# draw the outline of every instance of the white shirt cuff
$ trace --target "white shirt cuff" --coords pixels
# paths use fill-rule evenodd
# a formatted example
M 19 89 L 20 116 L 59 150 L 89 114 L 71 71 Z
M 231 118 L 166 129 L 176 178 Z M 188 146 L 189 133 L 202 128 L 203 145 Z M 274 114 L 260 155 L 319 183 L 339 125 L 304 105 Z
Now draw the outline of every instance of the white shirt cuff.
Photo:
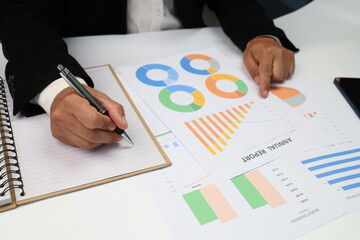
M 274 41 L 276 41 L 279 46 L 282 46 L 280 39 L 278 37 L 271 35 L 262 35 L 258 36 L 252 39 L 255 39 L 263 37 L 268 37 L 274 39 Z M 250 39 L 249 43 L 251 41 Z
M 34 104 L 38 104 L 40 106 L 50 115 L 50 111 L 52 103 L 55 97 L 63 90 L 68 87 L 69 87 L 69 84 L 62 78 L 60 78 L 51 83 L 32 99 L 30 102 Z M 77 78 L 82 84 L 86 84 L 86 83 L 83 79 L 79 78 Z

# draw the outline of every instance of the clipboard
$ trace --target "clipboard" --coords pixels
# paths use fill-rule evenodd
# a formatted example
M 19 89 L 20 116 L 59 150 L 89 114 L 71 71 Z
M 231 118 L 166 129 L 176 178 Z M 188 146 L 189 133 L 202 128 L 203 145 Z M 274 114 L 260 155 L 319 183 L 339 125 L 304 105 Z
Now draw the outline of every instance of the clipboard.
M 119 143 L 103 145 L 96 149 L 88 151 L 63 144 L 52 137 L 49 128 L 49 116 L 44 114 L 29 118 L 21 116 L 10 116 L 9 112 L 12 112 L 12 103 L 7 101 L 10 96 L 5 81 L 0 81 L 0 121 L 3 123 L 1 127 L 1 150 L 0 175 L 0 212 L 16 208 L 21 205 L 68 193 L 133 176 L 166 167 L 172 164 L 158 143 L 118 77 L 110 64 L 85 69 L 93 80 L 97 89 L 103 92 L 123 105 L 129 126 L 127 132 L 131 135 L 135 145 L 133 146 L 123 140 Z

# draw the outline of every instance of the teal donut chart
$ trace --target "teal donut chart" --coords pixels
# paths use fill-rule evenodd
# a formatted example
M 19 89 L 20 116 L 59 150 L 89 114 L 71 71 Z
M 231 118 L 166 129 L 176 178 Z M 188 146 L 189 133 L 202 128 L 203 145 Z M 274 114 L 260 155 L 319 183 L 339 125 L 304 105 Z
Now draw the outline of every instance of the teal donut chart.
M 179 112 L 192 112 L 196 111 L 200 109 L 204 106 L 205 102 L 205 98 L 203 94 L 201 92 L 194 88 L 189 86 L 183 85 L 173 85 L 165 88 L 160 91 L 159 95 L 159 99 L 162 104 L 166 107 L 172 110 Z M 171 100 L 171 96 L 174 92 L 178 92 L 179 91 L 185 92 L 191 94 L 193 98 L 193 102 L 187 105 L 181 105 L 176 103 Z
M 209 75 L 217 72 L 220 68 L 220 66 L 218 62 L 214 59 L 208 56 L 199 54 L 191 54 L 187 55 L 181 59 L 180 64 L 184 70 L 185 70 L 191 73 L 199 75 Z M 197 69 L 191 66 L 191 61 L 193 61 L 194 60 L 202 60 L 207 61 L 210 65 L 210 67 L 206 69 Z
M 173 84 L 178 80 L 179 76 L 176 70 L 166 65 L 160 64 L 147 64 L 137 69 L 136 73 L 136 77 L 143 83 L 152 86 L 160 87 L 172 85 Z M 160 80 L 156 80 L 150 79 L 147 75 L 147 73 L 152 70 L 160 70 L 165 71 L 168 75 L 166 79 Z

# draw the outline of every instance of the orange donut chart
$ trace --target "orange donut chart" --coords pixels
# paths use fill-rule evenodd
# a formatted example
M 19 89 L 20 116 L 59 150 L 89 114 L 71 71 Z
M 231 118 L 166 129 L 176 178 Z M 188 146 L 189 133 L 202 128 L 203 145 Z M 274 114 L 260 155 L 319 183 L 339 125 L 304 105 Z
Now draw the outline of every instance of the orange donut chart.
M 215 74 L 206 79 L 206 86 L 210 92 L 211 91 L 214 94 L 221 97 L 233 99 L 240 98 L 246 95 L 248 91 L 248 88 L 246 84 L 241 80 L 239 78 L 232 75 L 224 74 Z M 223 91 L 218 88 L 216 84 L 216 82 L 222 80 L 228 80 L 232 82 L 237 85 L 237 90 L 230 92 Z

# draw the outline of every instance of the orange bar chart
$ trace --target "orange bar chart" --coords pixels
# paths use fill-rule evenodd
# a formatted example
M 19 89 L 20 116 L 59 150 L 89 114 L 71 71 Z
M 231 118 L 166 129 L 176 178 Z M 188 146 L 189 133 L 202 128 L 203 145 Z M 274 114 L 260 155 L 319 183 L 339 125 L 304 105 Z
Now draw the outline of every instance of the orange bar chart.
M 226 110 L 226 111 L 237 123 L 241 123 L 241 120 L 233 114 L 230 110 Z
M 245 117 L 240 111 L 235 108 L 232 108 L 238 115 L 239 116 L 242 118 L 246 118 Z
M 199 118 L 200 122 L 216 137 L 223 145 L 227 145 L 227 144 L 219 134 L 202 118 Z
M 318 112 L 311 112 L 313 113 L 309 112 L 304 114 L 303 114 L 306 118 L 310 119 L 315 117 L 317 113 Z
M 228 142 L 231 138 L 231 134 L 235 134 L 235 132 L 239 127 L 243 120 L 252 108 L 254 102 L 250 102 L 245 104 L 220 111 L 217 113 L 213 113 L 203 117 L 186 122 L 185 121 L 185 125 L 195 137 L 212 155 L 216 155 L 220 152 L 224 151 L 224 147 L 229 144 Z
M 208 144 L 207 143 L 201 136 L 190 124 L 186 122 L 185 124 L 188 128 L 204 146 L 208 149 L 211 154 L 216 155 L 216 153 L 210 145 Z
M 215 184 L 212 184 L 200 189 L 200 191 L 206 200 L 217 216 L 219 220 L 223 223 L 231 220 L 238 217 L 236 213 L 233 209 Z
M 285 204 L 286 204 L 286 201 L 275 188 L 268 180 L 261 171 L 255 170 L 242 175 L 240 175 L 231 179 L 234 185 L 252 208 L 255 209 L 268 205 L 272 208 L 276 208 Z
M 225 129 L 229 131 L 229 133 L 234 134 L 235 132 L 230 128 L 226 122 L 227 121 L 223 121 L 217 114 L 213 114 L 213 116 Z
M 206 131 L 202 128 L 202 127 L 197 121 L 193 120 L 192 122 L 197 128 L 211 143 L 211 144 L 215 146 L 218 151 L 223 151 L 223 150 L 212 136 Z
M 220 114 L 226 121 L 228 123 L 235 129 L 238 128 L 238 125 L 234 123 L 235 122 L 231 120 L 224 112 L 220 112 Z
M 221 131 L 221 133 L 226 139 L 230 139 L 231 137 L 217 124 L 210 116 L 206 116 L 206 118 L 220 133 Z
M 265 177 L 259 170 L 256 170 L 245 174 L 246 176 L 262 196 L 272 208 L 275 208 L 280 206 L 286 203 L 286 201 L 279 193 L 274 187 Z
M 238 106 L 244 113 L 248 113 L 248 111 L 242 106 Z

